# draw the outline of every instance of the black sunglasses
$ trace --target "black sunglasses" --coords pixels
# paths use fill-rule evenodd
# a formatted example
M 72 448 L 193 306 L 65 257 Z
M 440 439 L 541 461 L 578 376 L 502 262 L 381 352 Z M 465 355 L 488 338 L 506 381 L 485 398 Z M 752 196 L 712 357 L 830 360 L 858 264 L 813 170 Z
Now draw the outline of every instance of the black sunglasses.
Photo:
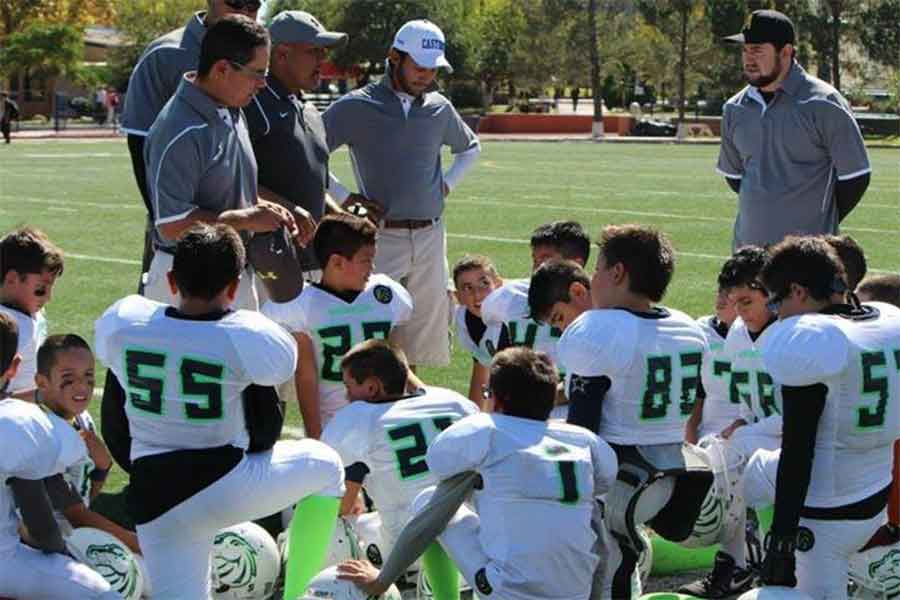
M 261 2 L 258 0 L 225 0 L 225 5 L 234 10 L 241 11 L 258 11 L 261 6 Z

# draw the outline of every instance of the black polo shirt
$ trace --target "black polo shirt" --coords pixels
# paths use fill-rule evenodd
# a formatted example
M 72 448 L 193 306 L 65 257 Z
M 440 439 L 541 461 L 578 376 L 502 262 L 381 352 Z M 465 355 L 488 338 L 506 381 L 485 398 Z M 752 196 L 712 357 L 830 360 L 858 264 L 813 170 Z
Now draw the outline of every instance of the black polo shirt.
M 325 191 L 328 180 L 328 151 L 323 121 L 316 107 L 285 89 L 274 75 L 270 74 L 265 88 L 258 93 L 251 104 L 244 109 L 251 140 L 258 165 L 258 183 L 308 211 L 317 222 L 323 216 L 325 205 Z M 302 254 L 303 270 L 319 268 L 310 248 Z

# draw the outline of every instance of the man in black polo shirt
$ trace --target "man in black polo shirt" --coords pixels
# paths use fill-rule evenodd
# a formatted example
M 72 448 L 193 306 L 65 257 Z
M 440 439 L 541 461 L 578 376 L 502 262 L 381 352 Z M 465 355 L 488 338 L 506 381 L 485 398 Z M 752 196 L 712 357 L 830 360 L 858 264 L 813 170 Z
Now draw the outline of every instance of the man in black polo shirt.
M 347 34 L 326 31 L 317 19 L 308 13 L 300 11 L 284 11 L 276 16 L 269 27 L 271 42 L 270 68 L 265 87 L 245 110 L 249 132 L 258 166 L 259 195 L 263 198 L 283 204 L 294 211 L 303 241 L 311 240 L 316 224 L 324 213 L 342 210 L 325 192 L 328 181 L 328 151 L 323 123 L 316 106 L 303 99 L 302 92 L 316 89 L 319 84 L 320 65 L 328 49 L 347 43 Z M 315 272 L 320 268 L 311 251 L 301 253 L 301 266 L 308 278 L 318 279 Z

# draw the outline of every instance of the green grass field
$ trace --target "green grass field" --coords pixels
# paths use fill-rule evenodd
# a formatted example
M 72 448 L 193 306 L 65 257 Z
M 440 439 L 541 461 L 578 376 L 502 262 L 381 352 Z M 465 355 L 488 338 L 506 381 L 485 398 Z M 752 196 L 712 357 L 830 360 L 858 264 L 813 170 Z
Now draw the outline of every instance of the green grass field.
M 534 226 L 555 219 L 578 219 L 592 235 L 607 223 L 639 222 L 659 227 L 670 235 L 679 254 L 675 276 L 665 303 L 696 316 L 709 312 L 713 298 L 715 275 L 729 251 L 736 199 L 714 170 L 717 146 L 565 143 L 485 142 L 479 164 L 449 198 L 446 216 L 449 234 L 448 247 L 450 264 L 466 252 L 490 255 L 505 277 L 523 277 L 531 266 L 527 241 Z M 93 341 L 93 322 L 110 303 L 136 289 L 144 223 L 144 209 L 132 178 L 130 160 L 124 140 L 106 141 L 20 142 L 0 147 L 0 233 L 25 223 L 42 229 L 67 252 L 66 271 L 57 284 L 47 312 L 51 333 L 76 332 Z M 848 218 L 843 231 L 854 236 L 866 250 L 870 268 L 886 271 L 900 268 L 900 247 L 895 236 L 900 229 L 900 172 L 895 150 L 872 150 L 873 182 L 860 207 Z M 422 370 L 425 381 L 466 393 L 471 360 L 455 349 L 450 367 Z M 334 156 L 333 168 L 346 183 L 352 180 L 346 151 Z M 107 492 L 115 492 L 125 484 L 121 472 L 114 472 Z M 298 424 L 298 409 L 291 406 L 288 422 Z M 91 410 L 99 414 L 99 397 Z

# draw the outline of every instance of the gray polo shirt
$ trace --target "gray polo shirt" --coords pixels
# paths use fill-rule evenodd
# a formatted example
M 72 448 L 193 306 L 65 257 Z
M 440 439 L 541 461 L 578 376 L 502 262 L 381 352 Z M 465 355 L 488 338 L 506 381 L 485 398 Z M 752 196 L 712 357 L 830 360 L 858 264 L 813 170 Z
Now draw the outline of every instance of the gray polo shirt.
M 206 29 L 203 20 L 206 12 L 199 12 L 192 16 L 186 26 L 168 33 L 149 44 L 131 74 L 124 102 L 121 130 L 128 134 L 146 136 L 161 109 L 177 89 L 184 74 L 197 68 L 201 45 Z
M 183 79 L 175 94 L 164 107 L 151 128 L 144 147 L 144 159 L 147 166 L 148 189 L 155 214 L 154 243 L 165 248 L 174 248 L 175 240 L 165 240 L 160 236 L 158 226 L 180 220 L 197 208 L 216 212 L 253 206 L 257 201 L 257 167 L 245 122 L 240 109 L 223 109 L 193 83 L 189 72 Z
M 320 220 L 325 211 L 325 192 L 328 181 L 328 161 L 329 155 L 322 118 L 317 108 L 310 102 L 305 102 L 284 88 L 274 75 L 270 74 L 265 89 L 261 90 L 244 112 L 258 167 L 258 183 L 307 210 L 316 221 Z M 302 266 L 304 270 L 318 269 L 311 247 L 302 253 Z
M 348 145 L 356 179 L 361 193 L 384 204 L 387 219 L 427 219 L 439 217 L 444 210 L 443 175 L 441 160 L 441 147 L 447 145 L 455 155 L 479 148 L 478 138 L 465 123 L 447 98 L 438 92 L 427 92 L 413 101 L 407 114 L 390 83 L 390 77 L 387 73 L 381 80 L 349 93 L 333 104 L 323 113 L 329 150 L 333 151 L 344 145 Z
M 724 105 L 721 145 L 717 171 L 727 178 L 740 179 L 739 209 L 734 228 L 734 248 L 749 244 L 775 244 L 791 233 L 810 234 L 835 233 L 838 227 L 834 182 L 862 176 L 871 170 L 863 138 L 846 100 L 830 85 L 808 74 L 795 62 L 787 78 L 768 106 L 757 88 L 748 85 Z

